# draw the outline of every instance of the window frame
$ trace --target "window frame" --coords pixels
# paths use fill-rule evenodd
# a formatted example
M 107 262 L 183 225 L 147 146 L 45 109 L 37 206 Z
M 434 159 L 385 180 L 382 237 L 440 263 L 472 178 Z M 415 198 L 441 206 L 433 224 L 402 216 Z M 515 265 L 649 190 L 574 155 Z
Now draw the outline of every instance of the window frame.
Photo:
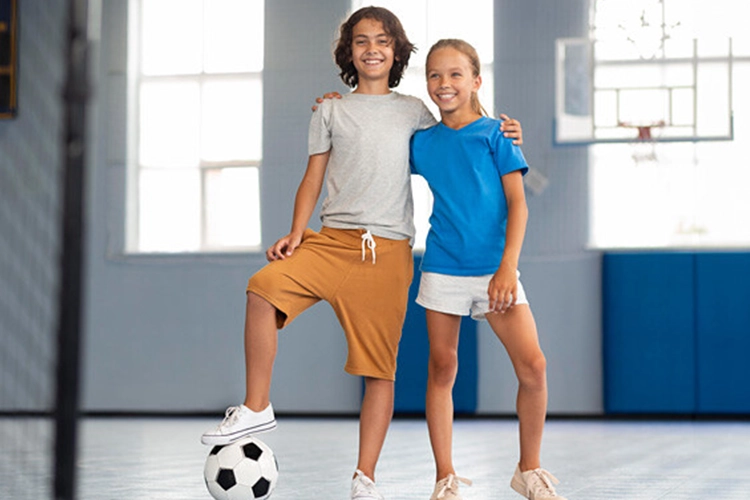
M 695 140 L 670 142 L 667 136 L 650 143 L 633 139 L 619 144 L 593 144 L 589 149 L 589 211 L 588 248 L 597 250 L 626 249 L 671 250 L 698 249 L 702 250 L 744 248 L 750 245 L 750 232 L 727 231 L 724 222 L 726 215 L 718 215 L 722 210 L 714 201 L 721 200 L 721 205 L 734 206 L 735 210 L 750 211 L 750 204 L 739 206 L 715 178 L 714 169 L 720 166 L 723 173 L 733 172 L 736 181 L 743 177 L 750 180 L 749 174 L 738 175 L 742 166 L 738 161 L 723 162 L 717 152 L 717 148 L 733 150 L 724 157 L 742 157 L 743 133 L 747 133 L 746 122 L 736 115 L 743 108 L 738 102 L 737 82 L 732 83 L 740 72 L 746 75 L 750 67 L 750 51 L 733 52 L 730 38 L 729 60 L 719 55 L 714 57 L 721 70 L 729 70 L 729 92 L 731 143 L 722 139 L 700 138 Z M 677 12 L 675 0 L 666 3 L 652 0 L 654 4 L 659 3 L 664 19 L 660 26 L 686 26 L 687 36 L 701 40 L 713 40 L 715 36 L 730 37 L 735 34 L 729 29 L 708 33 L 691 28 L 690 22 L 678 23 L 668 15 Z M 641 196 L 636 211 L 626 211 L 616 220 L 616 205 L 623 202 L 617 195 L 628 192 L 629 182 L 639 177 L 644 178 L 637 193 Z M 594 0 L 590 28 L 592 41 L 600 27 L 596 26 L 595 9 L 599 0 Z M 696 2 L 689 5 L 680 5 L 680 16 L 686 8 L 699 10 L 700 4 Z M 650 154 L 638 160 L 643 148 Z M 633 6 L 632 18 L 638 18 L 637 8 Z M 727 1 L 721 4 L 726 8 L 732 5 Z M 607 231 L 601 229 L 609 227 L 618 229 Z M 668 36 L 663 41 L 674 42 Z M 644 227 L 643 221 L 651 223 Z M 603 199 L 609 203 L 600 204 Z
M 263 110 L 260 106 L 260 154 L 258 158 L 237 160 L 206 160 L 199 153 L 197 164 L 187 167 L 145 165 L 141 157 L 141 90 L 144 83 L 179 81 L 195 82 L 199 89 L 198 113 L 203 102 L 203 88 L 206 83 L 226 81 L 258 82 L 260 91 L 259 99 L 262 104 L 264 88 L 263 68 L 256 71 L 208 72 L 203 69 L 196 73 L 144 74 L 142 70 L 143 32 L 143 3 L 149 0 L 130 0 L 128 7 L 128 39 L 129 53 L 127 62 L 128 84 L 126 184 L 126 192 L 124 250 L 126 254 L 162 254 L 166 255 L 183 254 L 202 254 L 258 252 L 262 250 L 262 213 L 260 185 L 253 196 L 258 207 L 257 234 L 257 243 L 244 245 L 225 245 L 212 243 L 209 239 L 209 208 L 207 199 L 208 177 L 211 173 L 236 168 L 256 169 L 259 178 L 263 162 L 262 140 Z M 141 189 L 140 174 L 145 171 L 167 171 L 179 172 L 195 172 L 198 177 L 197 201 L 200 220 L 198 226 L 199 235 L 197 247 L 190 249 L 143 249 L 141 238 Z M 199 138 L 204 132 L 199 128 Z M 261 2 L 264 11 L 266 2 Z M 201 0 L 203 5 L 209 0 Z

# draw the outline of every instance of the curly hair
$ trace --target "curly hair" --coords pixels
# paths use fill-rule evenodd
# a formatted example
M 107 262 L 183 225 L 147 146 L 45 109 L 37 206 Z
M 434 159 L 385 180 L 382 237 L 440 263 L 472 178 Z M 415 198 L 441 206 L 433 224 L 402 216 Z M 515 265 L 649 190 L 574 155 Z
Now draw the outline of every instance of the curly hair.
M 353 27 L 363 19 L 369 19 L 381 22 L 385 31 L 392 39 L 394 50 L 394 62 L 389 74 L 388 84 L 390 89 L 398 86 L 408 65 L 409 58 L 416 48 L 408 39 L 401 23 L 395 15 L 385 8 L 372 6 L 361 8 L 352 14 L 340 27 L 340 35 L 334 53 L 334 59 L 341 71 L 339 75 L 345 84 L 352 88 L 358 85 L 359 77 L 352 58 Z

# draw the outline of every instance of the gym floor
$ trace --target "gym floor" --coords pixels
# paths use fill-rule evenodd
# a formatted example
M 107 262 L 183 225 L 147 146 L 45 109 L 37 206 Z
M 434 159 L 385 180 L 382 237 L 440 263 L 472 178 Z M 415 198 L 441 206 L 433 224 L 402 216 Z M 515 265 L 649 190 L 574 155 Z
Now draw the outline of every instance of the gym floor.
M 543 466 L 559 478 L 558 493 L 570 500 L 747 500 L 750 496 L 750 423 L 743 421 L 641 421 L 549 419 L 543 445 Z M 199 443 L 200 433 L 218 423 L 218 418 L 86 418 L 81 425 L 79 500 L 120 500 L 211 499 L 203 482 L 203 467 L 209 448 Z M 351 476 L 356 463 L 358 420 L 347 418 L 316 419 L 281 417 L 276 431 L 258 436 L 274 449 L 281 471 L 273 500 L 347 500 Z M 517 460 L 517 423 L 511 419 L 457 419 L 454 432 L 454 461 L 458 475 L 471 479 L 474 484 L 461 490 L 465 500 L 521 499 L 508 485 Z M 417 419 L 396 419 L 392 424 L 377 471 L 377 485 L 387 500 L 429 499 L 435 478 L 425 421 Z

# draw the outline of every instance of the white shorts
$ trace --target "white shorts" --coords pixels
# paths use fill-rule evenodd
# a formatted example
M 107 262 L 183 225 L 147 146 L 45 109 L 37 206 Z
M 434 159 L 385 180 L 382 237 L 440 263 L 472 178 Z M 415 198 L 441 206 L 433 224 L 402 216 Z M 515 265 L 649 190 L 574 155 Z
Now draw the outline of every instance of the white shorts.
M 448 314 L 463 316 L 469 315 L 476 320 L 485 320 L 485 314 L 490 311 L 489 304 L 488 289 L 489 283 L 493 275 L 475 276 L 455 276 L 428 272 L 424 272 L 421 276 L 419 291 L 416 301 L 419 305 L 431 310 Z M 519 279 L 517 288 L 516 305 L 528 303 L 524 289 Z M 520 279 L 520 271 L 516 274 Z

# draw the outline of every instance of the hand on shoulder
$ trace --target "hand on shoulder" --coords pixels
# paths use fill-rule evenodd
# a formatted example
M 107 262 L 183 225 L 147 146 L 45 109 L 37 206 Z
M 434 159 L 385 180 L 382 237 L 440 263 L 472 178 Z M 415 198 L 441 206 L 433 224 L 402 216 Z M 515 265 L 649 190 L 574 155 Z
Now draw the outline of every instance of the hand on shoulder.
M 500 129 L 504 132 L 505 137 L 514 139 L 513 144 L 519 146 L 523 144 L 523 135 L 521 125 L 519 121 L 515 119 L 509 117 L 505 114 L 500 114 L 500 118 L 502 121 Z
M 341 96 L 342 97 L 340 93 L 335 91 L 324 93 L 323 97 L 317 97 L 315 101 L 315 102 L 319 104 L 323 102 L 324 99 L 341 99 Z M 312 109 L 313 112 L 317 110 L 318 106 L 313 104 Z

